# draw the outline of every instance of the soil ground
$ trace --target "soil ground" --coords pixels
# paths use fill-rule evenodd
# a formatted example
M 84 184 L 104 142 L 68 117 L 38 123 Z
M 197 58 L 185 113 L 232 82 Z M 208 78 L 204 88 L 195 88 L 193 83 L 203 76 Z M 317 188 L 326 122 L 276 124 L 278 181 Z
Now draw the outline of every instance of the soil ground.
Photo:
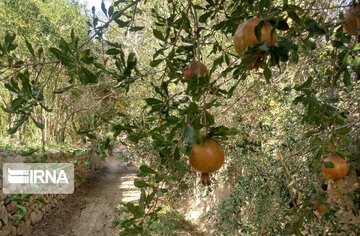
M 102 168 L 99 169 L 96 174 L 79 187 L 74 194 L 68 197 L 55 208 L 48 212 L 41 221 L 32 228 L 32 235 L 37 236 L 109 236 L 118 234 L 119 228 L 113 223 L 116 216 L 116 208 L 120 202 L 126 202 L 136 200 L 139 194 L 133 184 L 136 172 L 136 168 L 127 166 L 123 161 L 112 159 L 107 159 Z

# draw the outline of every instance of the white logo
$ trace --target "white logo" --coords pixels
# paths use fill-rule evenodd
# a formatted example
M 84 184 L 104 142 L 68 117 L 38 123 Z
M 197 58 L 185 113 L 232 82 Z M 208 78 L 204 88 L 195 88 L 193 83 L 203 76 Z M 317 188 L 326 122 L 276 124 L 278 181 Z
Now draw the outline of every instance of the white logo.
M 8 179 L 9 183 L 16 184 L 29 184 L 48 183 L 50 182 L 59 184 L 60 183 L 69 183 L 69 181 L 66 175 L 64 170 L 61 170 L 57 172 L 56 170 L 51 171 L 47 170 L 12 170 L 8 168 Z
M 72 194 L 74 190 L 74 165 L 71 163 L 5 163 L 3 166 L 3 192 L 6 194 Z

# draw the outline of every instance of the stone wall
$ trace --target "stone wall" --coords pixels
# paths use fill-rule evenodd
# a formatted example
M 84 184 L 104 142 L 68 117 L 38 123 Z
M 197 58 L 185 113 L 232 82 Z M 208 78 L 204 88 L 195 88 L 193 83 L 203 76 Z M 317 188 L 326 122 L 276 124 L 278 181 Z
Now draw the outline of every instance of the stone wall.
M 14 196 L 8 196 L 2 193 L 2 163 L 14 163 L 25 162 L 28 158 L 7 153 L 0 153 L 0 236 L 31 235 L 31 225 L 35 224 L 41 220 L 45 214 L 53 208 L 57 207 L 58 203 L 70 195 L 59 195 L 61 194 L 53 195 L 49 194 L 45 195 L 32 195 L 27 197 L 24 195 L 19 195 L 27 199 L 14 199 Z M 77 188 L 100 167 L 102 163 L 98 155 L 94 151 L 90 151 L 80 156 L 75 156 L 74 153 L 66 153 L 60 152 L 49 154 L 48 162 L 56 161 L 65 162 L 73 162 L 75 166 L 75 189 Z M 24 217 L 16 224 L 16 220 L 20 214 Z M 25 211 L 25 214 L 20 213 Z

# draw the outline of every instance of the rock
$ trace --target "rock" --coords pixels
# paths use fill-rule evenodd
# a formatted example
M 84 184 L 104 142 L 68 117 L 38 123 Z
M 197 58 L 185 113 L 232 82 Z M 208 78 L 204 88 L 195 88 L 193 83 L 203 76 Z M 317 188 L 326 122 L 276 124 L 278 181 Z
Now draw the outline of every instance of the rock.
M 17 234 L 17 228 L 14 226 L 12 226 L 10 230 L 10 235 L 12 236 L 16 236 Z
M 30 219 L 30 213 L 28 212 L 27 211 L 23 219 L 26 221 L 26 220 Z
M 31 223 L 33 225 L 38 222 L 37 219 L 37 214 L 34 210 L 30 215 Z
M 46 213 L 47 212 L 51 209 L 51 205 L 50 204 L 46 204 L 48 205 L 44 205 L 40 210 L 43 212 L 41 213 Z
M 8 224 L 8 218 L 9 216 L 7 211 L 4 205 L 3 204 L 0 208 L 0 219 L 5 225 Z
M 43 212 L 39 211 L 38 212 L 38 216 L 40 220 L 39 221 L 43 218 L 44 214 Z
M 18 235 L 24 235 L 26 232 L 26 227 L 25 222 L 21 222 L 17 227 L 17 231 Z
M 22 235 L 29 234 L 30 228 L 30 227 L 29 223 L 23 221 L 18 225 L 17 230 L 17 235 Z
M 40 211 L 36 211 L 38 212 L 32 212 L 30 215 L 30 219 L 29 223 L 30 221 L 32 225 L 36 224 L 38 222 L 42 219 L 43 215 L 44 214 Z
M 31 229 L 31 220 L 29 219 L 25 221 L 26 229 L 26 233 L 24 234 L 29 235 L 30 235 Z
M 9 233 L 11 233 L 9 228 L 2 228 L 0 231 L 0 236 L 7 236 L 11 234 Z
M 34 205 L 30 205 L 29 208 L 31 211 L 35 211 L 37 208 L 37 206 L 33 204 Z
M 8 212 L 8 213 L 13 214 L 17 212 L 17 203 L 15 201 L 11 201 L 6 207 L 6 208 Z
M 5 200 L 7 196 L 8 195 L 5 195 L 1 190 L 0 193 L 0 202 Z

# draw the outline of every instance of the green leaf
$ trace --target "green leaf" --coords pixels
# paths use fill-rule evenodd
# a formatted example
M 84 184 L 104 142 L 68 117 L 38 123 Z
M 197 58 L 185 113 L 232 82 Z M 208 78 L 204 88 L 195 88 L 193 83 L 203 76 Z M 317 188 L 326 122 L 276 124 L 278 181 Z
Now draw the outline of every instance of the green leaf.
M 129 53 L 127 61 L 127 68 L 125 69 L 130 70 L 131 70 L 135 68 L 137 63 L 137 59 L 135 53 L 131 52 L 132 53 Z
M 305 40 L 303 42 L 304 47 L 308 50 L 315 50 L 316 48 L 316 43 L 313 41 L 309 39 Z
M 7 54 L 12 51 L 16 49 L 18 45 L 17 44 L 13 44 L 14 40 L 15 40 L 16 36 L 15 34 L 6 34 L 5 38 L 5 42 L 3 47 L 2 50 L 5 53 L 3 54 Z
M 119 49 L 115 48 L 111 48 L 107 50 L 106 53 L 108 55 L 116 55 L 121 53 L 122 51 Z
M 83 183 L 84 180 L 82 176 L 76 173 L 75 175 L 75 179 L 77 183 Z
M 335 166 L 331 161 L 328 161 L 324 162 L 325 169 L 326 168 L 334 168 Z
M 108 10 L 108 14 L 110 18 L 113 14 L 114 10 L 114 6 L 110 6 Z
M 32 56 L 35 57 L 35 53 L 33 48 L 30 42 L 26 39 L 25 42 L 28 49 Z
M 86 64 L 91 64 L 93 63 L 95 58 L 92 55 L 91 57 L 90 49 L 86 49 L 86 50 L 81 51 L 80 56 L 80 60 Z
M 356 51 L 360 50 L 360 43 L 358 43 L 354 46 L 353 50 Z
M 127 27 L 130 23 L 130 21 L 123 21 L 119 19 L 115 19 L 116 24 L 117 23 L 120 28 L 122 28 Z
M 22 90 L 26 95 L 31 96 L 32 92 L 32 86 L 31 86 L 29 77 L 30 75 L 28 71 L 27 70 L 23 73 L 21 73 L 20 72 L 19 77 L 22 83 Z
M 213 11 L 208 11 L 206 12 L 202 15 L 199 17 L 199 22 L 204 23 L 206 23 L 207 19 L 213 14 Z
M 136 27 L 132 27 L 128 30 L 134 32 L 143 30 L 144 28 L 145 27 L 134 26 Z
M 37 54 L 37 55 L 40 60 L 43 54 L 43 49 L 41 46 L 39 49 L 38 47 Z
M 45 205 L 46 203 L 42 197 L 39 197 L 35 199 L 35 202 L 40 205 L 41 203 L 41 205 Z
M 53 93 L 58 94 L 59 94 L 63 93 L 67 91 L 73 87 L 73 85 L 69 85 L 71 86 L 68 86 L 54 90 Z
M 15 93 L 19 93 L 19 88 L 17 88 L 11 85 L 10 83 L 6 82 L 4 83 L 4 87 L 10 91 L 14 92 Z
M 166 41 L 165 37 L 164 36 L 161 31 L 157 30 L 158 29 L 153 29 L 153 35 L 158 39 L 162 41 Z
M 255 32 L 256 37 L 259 43 L 260 41 L 261 43 L 261 32 L 262 28 L 264 25 L 264 21 L 260 21 L 258 25 L 256 26 L 254 30 Z
M 23 66 L 24 65 L 24 61 L 18 61 L 11 67 L 15 68 L 19 68 Z
M 21 106 L 26 104 L 26 100 L 22 97 L 17 97 L 17 98 L 11 101 L 11 104 L 10 109 L 16 111 L 21 107 Z
M 27 148 L 27 150 L 20 153 L 21 156 L 30 156 L 36 152 L 40 150 L 40 149 L 29 148 L 28 150 Z
M 29 116 L 24 116 L 22 117 L 18 120 L 17 121 L 14 126 L 10 128 L 7 130 L 8 134 L 12 134 L 16 133 L 16 132 L 21 125 L 26 121 L 27 121 L 28 117 Z
M 341 135 L 346 135 L 350 133 L 352 129 L 348 127 L 343 127 L 343 128 L 336 130 L 336 134 Z
M 214 127 L 209 131 L 210 136 L 215 137 L 224 137 L 238 134 L 239 131 L 238 130 L 234 128 L 229 128 L 224 126 L 220 126 L 218 127 Z
M 66 66 L 71 67 L 72 67 L 73 63 L 73 61 L 67 54 L 60 50 L 56 48 L 50 48 L 49 50 L 51 51 L 58 60 L 60 60 L 60 62 Z
M 135 179 L 134 182 L 134 186 L 138 188 L 144 188 L 149 186 L 149 184 L 148 184 L 144 181 L 140 179 Z
M 313 79 L 310 75 L 305 82 L 303 84 L 295 86 L 294 89 L 297 91 L 307 91 L 307 90 L 311 89 L 312 83 L 313 83 Z
M 164 59 L 156 59 L 158 60 L 151 61 L 150 64 L 151 67 L 155 67 L 159 65 Z
M 147 194 L 146 196 L 146 192 L 144 188 L 142 188 L 141 191 L 139 202 L 140 205 L 145 205 Z
M 351 86 L 351 76 L 348 70 L 346 68 L 344 71 L 343 77 L 343 81 L 345 86 Z
M 227 98 L 231 98 L 232 97 L 234 92 L 240 81 L 243 81 L 240 79 L 238 79 L 236 83 L 234 83 L 236 84 L 232 86 L 229 90 L 227 94 Z M 243 75 L 246 76 L 246 74 Z
M 203 123 L 206 123 L 207 126 L 210 126 L 215 124 L 214 116 L 210 114 L 210 113 L 206 111 L 205 113 L 205 117 L 206 121 Z
M 138 218 L 144 215 L 145 213 L 145 209 L 141 206 L 136 206 L 132 203 L 128 202 L 130 203 L 126 203 L 125 206 L 127 209 L 128 210 L 133 214 L 135 218 Z
M 106 16 L 108 16 L 106 7 L 104 1 L 102 1 L 101 4 L 101 8 L 103 12 Z
M 85 84 L 92 83 L 97 83 L 97 76 L 86 68 L 85 67 L 81 67 L 78 74 L 79 78 L 81 83 Z
M 146 98 L 145 100 L 146 104 L 150 106 L 153 105 L 158 104 L 162 104 L 162 101 L 154 98 Z
M 184 134 L 184 138 L 185 142 L 187 142 L 190 146 L 196 144 L 200 141 L 196 130 L 189 124 L 188 123 L 185 127 Z
M 272 74 L 271 70 L 267 65 L 264 69 L 263 74 L 268 84 L 269 82 L 270 84 L 270 78 L 271 80 Z
M 140 169 L 141 172 L 146 173 L 152 174 L 156 174 L 156 171 L 151 168 L 150 167 L 145 165 L 141 165 L 139 169 Z
M 43 103 L 39 103 L 40 106 L 47 112 L 51 112 L 54 110 L 50 108 L 45 106 Z
M 360 57 L 358 56 L 354 56 L 354 59 L 352 63 L 352 66 L 351 66 L 354 71 L 355 71 L 358 76 L 359 79 L 360 71 Z
M 290 18 L 296 22 L 300 24 L 301 24 L 301 20 L 300 18 L 295 11 L 296 10 L 288 10 L 287 13 L 289 17 Z
M 276 30 L 277 29 L 282 31 L 286 31 L 290 29 L 290 28 L 286 21 L 285 20 L 281 20 L 277 22 Z
M 5 41 L 8 45 L 12 44 L 16 37 L 16 34 L 11 34 L 7 33 L 5 36 Z
M 36 119 L 31 116 L 31 118 L 34 124 L 40 129 L 44 129 L 44 124 L 40 123 L 41 122 L 36 121 Z

